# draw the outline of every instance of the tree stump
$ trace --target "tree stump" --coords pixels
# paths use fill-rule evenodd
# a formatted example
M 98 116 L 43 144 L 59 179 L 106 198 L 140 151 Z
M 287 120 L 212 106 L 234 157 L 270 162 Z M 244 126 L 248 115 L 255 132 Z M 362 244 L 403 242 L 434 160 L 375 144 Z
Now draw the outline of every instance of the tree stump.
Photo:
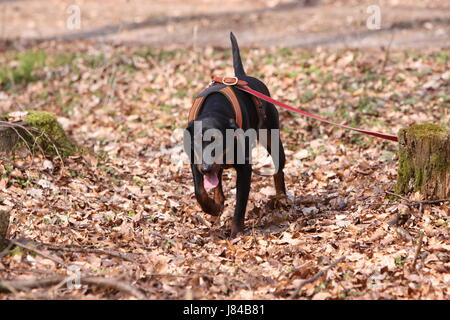
M 444 127 L 433 124 L 425 124 L 413 125 L 407 128 L 401 129 L 399 133 L 399 164 L 397 182 L 395 189 L 396 193 L 404 194 L 414 191 L 419 191 L 425 199 L 431 200 L 446 199 L 450 198 L 450 131 Z
M 7 241 L 8 235 L 8 229 L 9 225 L 10 213 L 7 211 L 0 210 L 0 252 L 6 248 L 8 244 L 8 239 Z
M 65 158 L 82 150 L 69 138 L 53 113 L 42 111 L 35 111 L 31 110 L 22 112 L 16 112 L 0 117 L 5 120 L 0 121 L 0 152 L 11 152 L 19 144 L 26 144 L 31 148 L 37 146 L 45 155 L 52 156 L 60 156 Z
M 4 126 L 5 127 L 0 127 L 0 152 L 10 152 L 14 147 L 17 143 L 19 139 L 18 135 L 12 128 Z

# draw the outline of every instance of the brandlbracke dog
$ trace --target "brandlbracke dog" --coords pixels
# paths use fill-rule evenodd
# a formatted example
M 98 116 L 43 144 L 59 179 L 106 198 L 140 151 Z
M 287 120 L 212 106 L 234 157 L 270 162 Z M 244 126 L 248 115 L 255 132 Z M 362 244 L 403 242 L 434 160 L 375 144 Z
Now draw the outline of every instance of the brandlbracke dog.
M 273 160 L 276 170 L 274 180 L 277 196 L 286 197 L 286 192 L 283 169 L 285 165 L 285 155 L 279 132 L 279 117 L 278 112 L 274 105 L 256 98 L 247 93 L 237 89 L 232 85 L 243 83 L 252 89 L 269 96 L 269 90 L 261 81 L 253 77 L 247 76 L 244 70 L 237 41 L 232 32 L 230 35 L 232 47 L 233 61 L 235 76 L 215 79 L 208 88 L 199 95 L 195 100 L 189 116 L 190 121 L 185 132 L 185 150 L 190 158 L 195 190 L 195 196 L 203 211 L 214 216 L 219 216 L 223 211 L 225 199 L 222 186 L 222 174 L 224 169 L 232 167 L 237 171 L 236 190 L 236 202 L 231 231 L 231 238 L 244 231 L 244 219 L 250 190 L 252 173 L 251 152 L 257 141 L 266 148 Z M 213 199 L 209 196 L 207 190 L 214 190 Z

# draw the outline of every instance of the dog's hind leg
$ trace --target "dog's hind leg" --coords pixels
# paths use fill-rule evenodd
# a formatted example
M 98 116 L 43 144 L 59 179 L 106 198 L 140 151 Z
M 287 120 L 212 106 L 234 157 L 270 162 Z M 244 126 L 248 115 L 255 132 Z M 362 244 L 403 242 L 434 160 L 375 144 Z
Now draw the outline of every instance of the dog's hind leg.
M 285 163 L 285 155 L 283 146 L 281 141 L 278 137 L 278 154 L 274 154 L 272 151 L 272 143 L 269 132 L 268 145 L 268 151 L 271 155 L 273 161 L 275 165 L 276 172 L 274 176 L 274 182 L 277 196 L 280 195 L 286 195 L 286 190 L 284 177 L 284 173 L 283 171 Z
M 265 126 L 267 129 L 267 133 L 268 134 L 264 135 L 265 140 L 261 137 L 260 141 L 262 145 L 266 148 L 268 152 L 271 156 L 275 167 L 276 172 L 274 176 L 274 182 L 277 196 L 286 196 L 286 190 L 283 170 L 285 165 L 285 154 L 282 142 L 281 143 L 278 116 L 278 112 L 273 105 L 269 105 L 267 109 L 267 116 Z M 275 143 L 279 144 L 276 146 L 273 144 Z

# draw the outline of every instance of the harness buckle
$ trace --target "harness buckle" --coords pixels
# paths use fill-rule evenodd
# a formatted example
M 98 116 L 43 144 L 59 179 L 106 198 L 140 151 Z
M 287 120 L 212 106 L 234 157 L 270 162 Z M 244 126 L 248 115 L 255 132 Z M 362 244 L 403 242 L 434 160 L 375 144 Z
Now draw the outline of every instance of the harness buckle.
M 239 81 L 237 77 L 235 76 L 231 76 L 227 77 L 223 77 L 222 82 L 224 85 L 231 86 L 238 84 L 238 80 Z M 231 83 L 226 81 L 228 80 L 233 80 L 233 82 Z

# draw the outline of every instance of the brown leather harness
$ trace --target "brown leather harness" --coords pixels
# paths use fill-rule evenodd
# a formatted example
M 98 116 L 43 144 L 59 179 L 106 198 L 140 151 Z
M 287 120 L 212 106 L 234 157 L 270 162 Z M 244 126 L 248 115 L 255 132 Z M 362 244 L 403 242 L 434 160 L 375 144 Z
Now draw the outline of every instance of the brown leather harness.
M 196 120 L 205 100 L 209 94 L 216 92 L 223 94 L 226 97 L 233 107 L 235 114 L 235 119 L 237 124 L 239 128 L 243 129 L 243 119 L 241 106 L 237 98 L 235 91 L 230 86 L 238 85 L 242 87 L 248 87 L 248 83 L 242 80 L 238 80 L 237 77 L 221 77 L 215 76 L 212 80 L 209 87 L 196 97 L 192 106 L 189 112 L 189 121 Z M 252 100 L 255 106 L 258 116 L 258 127 L 262 124 L 263 114 L 262 108 L 262 104 L 261 100 L 256 97 L 251 95 Z

